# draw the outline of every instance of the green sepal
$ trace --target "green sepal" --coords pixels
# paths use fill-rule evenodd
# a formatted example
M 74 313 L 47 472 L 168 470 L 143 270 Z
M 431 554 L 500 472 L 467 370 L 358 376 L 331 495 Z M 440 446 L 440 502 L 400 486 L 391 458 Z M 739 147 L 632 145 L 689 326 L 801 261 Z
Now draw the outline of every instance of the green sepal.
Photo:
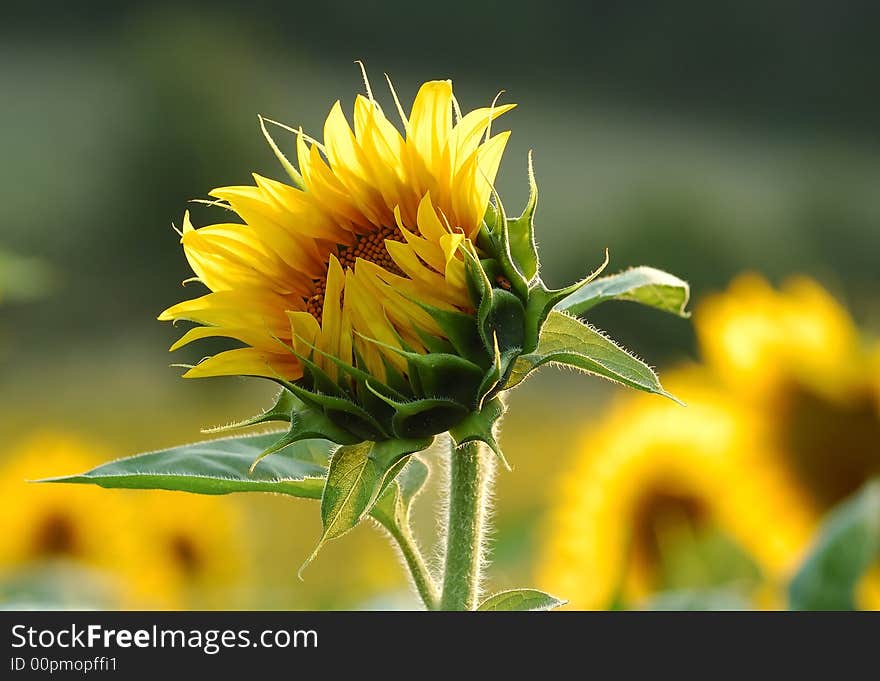
M 377 383 L 386 391 L 394 397 L 404 399 L 406 392 L 402 392 L 391 386 L 385 383 L 380 383 L 375 377 L 359 368 L 352 365 L 329 353 L 323 351 L 307 343 L 303 340 L 312 350 L 334 364 L 338 369 L 356 381 L 356 383 L 370 381 Z M 355 350 L 356 358 L 359 364 L 364 364 L 363 357 Z
M 355 527 L 370 511 L 382 492 L 390 484 L 389 475 L 393 472 L 400 472 L 407 456 L 431 446 L 432 438 L 398 439 L 377 442 L 368 441 L 339 447 L 331 457 L 321 501 L 322 534 L 315 549 L 299 570 L 299 575 L 312 562 L 321 548 L 327 541 L 340 537 Z
M 409 517 L 412 503 L 421 491 L 429 476 L 429 468 L 418 455 L 414 454 L 396 465 L 403 467 L 396 475 L 393 469 L 387 477 L 386 486 L 371 510 L 370 515 L 382 525 L 390 530 L 409 527 L 410 521 Z
M 478 389 L 478 408 L 480 408 L 486 399 L 490 399 L 503 390 L 508 377 L 514 365 L 514 360 L 522 354 L 520 348 L 514 346 L 503 353 L 499 350 L 497 336 L 493 334 L 493 363 L 485 373 Z
M 499 228 L 500 222 L 501 212 L 497 206 L 493 203 L 489 201 L 484 218 L 484 223 L 478 233 L 476 242 L 477 246 L 483 250 L 487 250 L 491 244 L 482 241 L 485 235 L 493 234 Z
M 383 352 L 380 355 L 386 375 L 386 385 L 395 392 L 408 398 L 413 396 L 411 385 L 404 375 L 393 366 Z M 359 363 L 363 365 L 363 359 L 358 359 Z M 355 350 L 359 357 L 359 353 Z
M 466 283 L 470 299 L 474 308 L 479 310 L 481 306 L 485 304 L 487 298 L 491 299 L 492 293 L 492 284 L 478 258 L 467 248 L 463 245 L 459 248 L 463 255 L 465 265 Z M 483 338 L 484 346 L 486 343 L 485 337 Z
M 616 274 L 596 279 L 556 304 L 555 309 L 575 315 L 581 316 L 597 305 L 609 300 L 630 301 L 687 318 L 691 315 L 686 309 L 690 295 L 690 289 L 688 283 L 664 271 L 649 267 L 642 266 L 629 269 Z
M 477 611 L 549 611 L 566 604 L 567 602 L 535 589 L 514 589 L 497 593 L 487 598 L 477 607 Z
M 336 424 L 321 410 L 306 404 L 302 404 L 292 413 L 290 429 L 275 442 L 258 454 L 248 472 L 252 475 L 256 467 L 264 458 L 279 451 L 292 444 L 303 440 L 322 439 L 341 445 L 355 444 L 361 440 Z
M 395 413 L 392 419 L 392 426 L 395 436 L 399 438 L 415 438 L 432 436 L 446 431 L 462 420 L 470 411 L 461 404 L 452 400 L 440 398 L 426 398 L 405 402 L 399 402 L 382 395 L 378 392 L 374 391 L 378 397 L 394 407 Z M 373 390 L 372 386 L 368 382 L 367 387 Z
M 515 362 L 505 388 L 513 387 L 523 380 L 533 371 L 546 363 L 558 363 L 590 373 L 636 389 L 676 399 L 663 389 L 657 376 L 649 366 L 620 347 L 596 330 L 577 319 L 553 310 L 542 328 L 540 341 L 535 351 L 518 357 Z
M 484 367 L 487 363 L 487 354 L 479 333 L 474 316 L 454 311 L 444 310 L 419 302 L 418 304 L 432 317 L 452 345 L 456 354 Z
M 547 289 L 543 282 L 539 280 L 536 285 L 532 287 L 526 308 L 525 331 L 523 350 L 526 353 L 532 352 L 537 346 L 542 326 L 555 305 L 562 300 L 576 292 L 593 280 L 605 269 L 609 261 L 609 255 L 607 249 L 603 263 L 595 270 L 585 278 L 567 287 L 554 290 Z
M 215 434 L 270 422 L 291 422 L 291 414 L 296 407 L 302 404 L 292 393 L 285 388 L 281 388 L 272 407 L 257 415 L 227 425 L 201 429 L 203 434 Z
M 416 332 L 422 342 L 429 353 L 446 354 L 451 354 L 455 353 L 455 349 L 450 341 L 426 332 L 416 326 Z
M 513 348 L 522 349 L 524 338 L 525 309 L 516 295 L 502 288 L 493 288 L 482 265 L 467 249 L 463 249 L 468 284 L 476 309 L 477 327 L 484 351 L 490 358 L 494 357 L 496 334 L 498 335 L 498 343 L 503 355 Z
M 377 420 L 381 424 L 384 431 L 390 433 L 393 431 L 391 421 L 394 411 L 385 401 L 377 398 L 374 392 L 368 387 L 368 383 L 376 386 L 376 390 L 394 399 L 398 399 L 394 396 L 389 394 L 385 385 L 371 379 L 357 382 L 356 389 L 357 403 L 361 406 Z
M 486 372 L 480 385 L 478 391 L 478 395 L 481 402 L 501 383 L 502 372 L 502 357 L 498 345 L 497 338 L 493 338 L 493 362 Z
M 493 338 L 493 333 L 497 338 L 498 347 L 503 354 L 514 348 L 521 350 L 524 342 L 525 309 L 517 296 L 503 289 L 495 289 L 491 297 L 485 298 L 478 311 L 478 322 L 482 330 L 481 336 L 484 336 L 487 340 Z M 491 344 L 487 342 L 487 350 L 493 350 L 494 339 Z
M 477 392 L 484 375 L 482 368 L 457 355 L 441 354 L 416 355 L 409 363 L 414 367 L 419 376 L 423 396 L 428 397 L 439 397 L 451 399 L 469 408 L 473 408 L 477 400 Z
M 288 383 L 287 388 L 306 403 L 323 409 L 325 414 L 338 426 L 350 432 L 360 440 L 376 440 L 389 438 L 389 433 L 382 427 L 380 423 L 361 407 L 348 399 L 311 392 L 293 383 Z
M 517 218 L 507 220 L 507 227 L 509 250 L 513 260 L 526 281 L 530 282 L 536 277 L 539 267 L 537 249 L 534 237 L 534 218 L 538 197 L 538 188 L 535 180 L 532 153 L 529 151 L 528 159 L 529 198 L 521 215 Z
M 295 351 L 291 350 L 291 352 L 300 362 L 303 366 L 303 378 L 308 382 L 311 391 L 341 398 L 348 398 L 348 396 L 337 382 L 333 379 L 320 367 L 315 362 L 301 354 Z
M 503 271 L 499 262 L 494 258 L 479 258 L 478 261 L 481 268 L 493 288 L 499 288 L 496 285 L 501 277 L 503 277 Z
M 511 467 L 505 457 L 494 435 L 496 425 L 505 412 L 505 408 L 501 399 L 497 397 L 486 402 L 481 410 L 472 412 L 448 431 L 457 447 L 470 442 L 479 441 L 485 443 L 496 455 L 505 469 L 509 471 Z
M 494 213 L 491 226 L 487 223 L 483 225 L 478 235 L 477 243 L 483 247 L 484 252 L 491 254 L 494 260 L 491 272 L 487 269 L 490 281 L 501 284 L 502 277 L 506 281 L 509 289 L 514 291 L 524 302 L 528 296 L 530 277 L 526 277 L 513 256 L 511 251 L 509 231 L 509 222 L 499 196 L 493 189 L 494 201 Z
M 438 353 L 422 354 L 396 348 L 371 338 L 371 341 L 378 346 L 395 353 L 407 360 L 410 380 L 421 396 L 432 398 L 448 398 L 459 403 L 468 408 L 472 408 L 476 401 L 477 390 L 483 378 L 484 372 L 479 366 L 458 355 Z M 389 397 L 397 403 L 402 402 L 401 398 L 391 395 Z M 375 381 L 369 381 L 371 389 L 376 388 Z

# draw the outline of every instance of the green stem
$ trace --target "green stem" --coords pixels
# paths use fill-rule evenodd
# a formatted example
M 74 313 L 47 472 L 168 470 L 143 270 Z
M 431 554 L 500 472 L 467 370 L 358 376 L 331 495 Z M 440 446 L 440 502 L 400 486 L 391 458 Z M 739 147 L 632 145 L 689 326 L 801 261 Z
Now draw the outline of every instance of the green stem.
M 439 589 L 424 560 L 409 526 L 400 527 L 394 523 L 381 523 L 389 533 L 396 543 L 403 557 L 415 586 L 427 610 L 438 610 L 440 599 Z
M 448 516 L 446 532 L 446 555 L 443 588 L 440 604 L 441 610 L 475 610 L 478 604 L 489 510 L 489 498 L 495 463 L 494 456 L 485 445 L 479 442 L 469 442 L 457 448 L 452 444 L 449 468 Z

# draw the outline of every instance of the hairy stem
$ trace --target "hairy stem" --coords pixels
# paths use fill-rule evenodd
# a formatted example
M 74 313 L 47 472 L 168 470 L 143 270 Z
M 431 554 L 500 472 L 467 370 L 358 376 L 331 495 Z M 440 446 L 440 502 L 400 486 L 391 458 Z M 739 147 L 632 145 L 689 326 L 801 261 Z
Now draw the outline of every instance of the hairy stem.
M 428 610 L 438 610 L 440 605 L 440 592 L 435 580 L 422 556 L 409 525 L 400 527 L 393 523 L 383 523 L 382 524 L 394 540 L 398 547 L 409 571 L 412 580 L 421 599 Z
M 440 605 L 441 610 L 474 610 L 478 605 L 489 511 L 490 492 L 494 471 L 495 460 L 493 455 L 482 442 L 470 442 L 456 448 L 453 443 L 450 457 L 448 499 L 448 516 L 446 532 L 446 550 L 443 589 Z

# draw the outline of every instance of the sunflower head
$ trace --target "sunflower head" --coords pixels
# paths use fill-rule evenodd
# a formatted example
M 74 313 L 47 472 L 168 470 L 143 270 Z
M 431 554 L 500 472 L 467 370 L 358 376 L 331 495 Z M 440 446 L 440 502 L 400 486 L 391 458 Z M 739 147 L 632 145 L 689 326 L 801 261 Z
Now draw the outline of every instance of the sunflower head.
M 590 280 L 552 291 L 541 282 L 533 228 L 537 189 L 529 161 L 530 196 L 523 213 L 510 219 L 492 188 L 510 132 L 493 132 L 493 122 L 515 105 L 492 105 L 462 114 L 448 79 L 422 84 L 408 116 L 391 88 L 401 127 L 392 124 L 375 98 L 365 77 L 366 94 L 356 96 L 351 123 L 337 101 L 324 124 L 323 143 L 289 127 L 274 123 L 293 135 L 297 165 L 290 161 L 270 134 L 266 119 L 260 119 L 263 134 L 288 176 L 285 183 L 254 174 L 254 185 L 215 188 L 212 201 L 240 219 L 195 229 L 186 214 L 181 234 L 184 250 L 196 277 L 211 292 L 168 308 L 159 319 L 197 322 L 171 349 L 201 338 L 222 335 L 245 345 L 210 357 L 187 370 L 186 377 L 245 375 L 270 378 L 285 387 L 270 416 L 292 421 L 291 433 L 279 446 L 306 437 L 323 437 L 341 444 L 427 437 L 449 430 L 459 442 L 477 438 L 492 444 L 491 425 L 503 411 L 497 395 L 523 377 L 511 378 L 516 361 L 537 349 L 544 323 L 557 303 Z
M 547 526 L 548 536 L 539 566 L 539 579 L 543 587 L 567 594 L 576 608 L 608 608 L 613 604 L 637 605 L 659 590 L 704 588 L 731 583 L 756 586 L 759 577 L 771 584 L 789 571 L 812 532 L 812 518 L 798 502 L 797 494 L 774 467 L 767 467 L 756 452 L 759 444 L 754 416 L 717 392 L 701 368 L 674 371 L 669 381 L 688 404 L 688 409 L 638 396 L 618 403 L 599 425 L 586 431 L 571 468 L 563 477 Z
M 735 280 L 727 291 L 712 296 L 700 305 L 695 318 L 701 349 L 710 368 L 730 392 L 771 417 L 766 424 L 768 436 L 779 457 L 818 512 L 826 511 L 847 497 L 880 472 L 880 457 L 872 444 L 880 440 L 880 396 L 876 389 L 877 365 L 846 308 L 815 280 L 803 276 L 790 279 L 778 290 L 757 275 L 744 275 Z

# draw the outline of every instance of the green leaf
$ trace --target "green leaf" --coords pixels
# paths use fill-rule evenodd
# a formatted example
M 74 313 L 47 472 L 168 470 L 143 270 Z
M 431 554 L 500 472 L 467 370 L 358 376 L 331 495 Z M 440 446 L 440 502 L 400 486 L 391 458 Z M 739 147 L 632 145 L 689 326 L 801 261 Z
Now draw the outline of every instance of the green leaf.
M 40 481 L 98 485 L 107 488 L 174 490 L 202 494 L 224 494 L 236 492 L 270 492 L 304 498 L 319 499 L 322 493 L 327 462 L 334 445 L 322 440 L 311 440 L 293 444 L 266 460 L 250 476 L 248 471 L 253 461 L 283 434 L 275 432 L 218 439 L 140 454 L 108 463 L 82 474 L 52 478 Z
M 594 329 L 575 318 L 553 310 L 548 317 L 540 336 L 538 346 L 534 352 L 517 357 L 505 388 L 511 388 L 523 380 L 533 371 L 543 365 L 551 362 L 570 366 L 646 392 L 669 396 L 663 389 L 657 376 L 651 368 Z
M 399 439 L 379 442 L 366 441 L 358 444 L 341 446 L 334 453 L 331 459 L 326 481 L 321 499 L 322 536 L 313 552 L 300 569 L 300 573 L 315 557 L 324 543 L 343 535 L 352 529 L 369 513 L 383 489 L 389 472 L 407 456 L 428 447 L 433 438 L 403 440 Z
M 855 608 L 854 593 L 859 580 L 868 568 L 880 554 L 880 479 L 868 483 L 862 490 L 840 504 L 831 512 L 823 524 L 817 542 L 789 586 L 789 602 L 791 610 L 851 610 Z
M 378 522 L 389 528 L 395 527 L 400 528 L 408 527 L 410 510 L 413 502 L 421 491 L 429 475 L 428 466 L 417 455 L 411 456 L 401 471 L 380 496 L 370 513 Z
M 690 294 L 688 283 L 666 272 L 649 267 L 636 267 L 617 274 L 594 280 L 556 304 L 555 309 L 575 315 L 581 315 L 600 303 L 610 300 L 631 301 L 684 317 L 690 316 L 686 309 Z
M 515 589 L 499 592 L 489 597 L 478 606 L 477 611 L 548 611 L 566 604 L 568 602 L 554 597 L 535 589 Z

